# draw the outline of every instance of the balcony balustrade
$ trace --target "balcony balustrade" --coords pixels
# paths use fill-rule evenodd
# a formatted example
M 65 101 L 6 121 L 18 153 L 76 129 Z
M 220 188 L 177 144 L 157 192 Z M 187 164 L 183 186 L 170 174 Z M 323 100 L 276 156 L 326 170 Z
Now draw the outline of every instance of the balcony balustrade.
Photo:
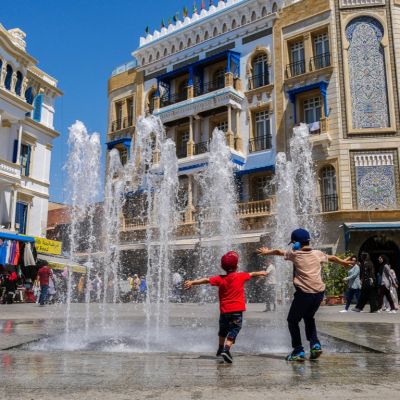
M 133 116 L 128 116 L 128 117 L 117 119 L 111 122 L 111 132 L 114 132 L 131 127 L 132 125 L 133 127 Z
M 181 102 L 187 100 L 187 93 L 176 93 L 169 96 L 163 96 L 160 101 L 160 106 L 163 107 L 164 107 Z
M 263 135 L 265 136 L 260 136 L 256 137 L 253 139 L 249 140 L 249 153 L 251 153 L 260 151 L 269 150 L 272 148 L 272 135 Z
M 338 195 L 336 194 L 333 194 L 329 195 L 325 195 L 320 197 L 320 203 L 321 211 L 324 212 L 333 212 L 338 210 Z
M 201 142 L 194 145 L 194 155 L 198 155 L 207 153 L 208 151 L 209 153 L 209 141 L 204 141 L 206 142 Z
M 264 86 L 269 85 L 269 74 L 265 73 L 263 74 L 255 75 L 250 78 L 249 81 L 249 88 L 250 90 L 259 88 Z
M 196 85 L 194 88 L 194 92 L 195 96 L 199 96 L 205 94 L 221 89 L 225 87 L 225 77 L 221 77 L 209 82 L 205 83 L 201 86 L 202 85 Z
M 319 55 L 310 59 L 310 70 L 317 70 L 328 67 L 331 65 L 331 56 L 329 52 L 327 52 Z
M 287 79 L 291 78 L 311 72 L 326 68 L 331 66 L 331 55 L 329 51 L 325 53 L 321 54 L 314 57 L 310 58 L 308 64 L 307 64 L 305 59 L 301 60 L 291 63 L 286 66 L 286 77 Z

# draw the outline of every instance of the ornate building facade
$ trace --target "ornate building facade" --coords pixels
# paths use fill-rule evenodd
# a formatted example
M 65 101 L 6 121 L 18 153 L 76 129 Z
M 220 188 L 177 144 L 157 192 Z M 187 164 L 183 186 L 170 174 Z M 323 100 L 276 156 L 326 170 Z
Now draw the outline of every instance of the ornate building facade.
M 0 23 L 0 229 L 40 237 L 46 236 L 52 142 L 59 134 L 54 128 L 54 101 L 63 94 L 57 87 L 57 81 L 36 66 L 37 62 L 26 50 L 25 33 L 18 29 L 6 30 Z
M 182 222 L 181 237 L 185 248 L 194 247 L 193 230 L 199 193 L 194 177 L 206 162 L 210 135 L 215 126 L 224 131 L 237 170 L 236 176 L 240 189 L 239 212 L 242 234 L 237 243 L 246 243 L 250 254 L 264 236 L 268 239 L 273 228 L 273 189 L 267 191 L 274 169 L 276 152 L 287 150 L 294 126 L 306 122 L 310 129 L 316 178 L 318 182 L 321 216 L 326 227 L 321 246 L 333 252 L 369 250 L 376 256 L 378 251 L 385 251 L 400 267 L 399 103 L 400 49 L 400 5 L 398 0 L 304 0 L 294 1 L 228 0 L 198 11 L 141 39 L 139 48 L 133 53 L 135 64 L 117 71 L 109 82 L 110 116 L 108 148 L 118 147 L 124 160 L 134 131 L 135 116 L 151 113 L 160 117 L 166 127 L 168 136 L 176 141 L 182 190 L 187 193 L 186 212 Z M 141 229 L 133 217 L 125 216 L 123 226 L 124 249 L 129 250 L 136 232 Z

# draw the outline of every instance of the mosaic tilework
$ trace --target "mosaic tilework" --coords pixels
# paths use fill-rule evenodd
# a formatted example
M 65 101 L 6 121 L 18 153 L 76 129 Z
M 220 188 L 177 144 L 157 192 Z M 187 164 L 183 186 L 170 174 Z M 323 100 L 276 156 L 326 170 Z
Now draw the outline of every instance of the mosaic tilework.
M 346 35 L 350 45 L 348 52 L 351 97 L 352 99 L 352 109 L 353 129 L 380 128 L 388 127 L 390 122 L 389 119 L 388 100 L 384 53 L 380 42 L 383 36 L 383 27 L 378 21 L 370 17 L 362 17 L 352 20 L 346 29 Z
M 396 208 L 396 195 L 395 174 L 394 165 L 386 165 L 384 166 L 360 166 L 356 167 L 357 200 L 359 209 L 367 209 L 371 210 Z

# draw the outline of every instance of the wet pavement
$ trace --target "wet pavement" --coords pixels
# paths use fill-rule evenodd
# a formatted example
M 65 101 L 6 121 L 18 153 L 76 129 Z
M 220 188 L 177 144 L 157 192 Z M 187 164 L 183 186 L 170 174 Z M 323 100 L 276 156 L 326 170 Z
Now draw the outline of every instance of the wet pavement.
M 246 323 L 234 352 L 234 365 L 221 364 L 214 358 L 216 313 L 214 305 L 177 305 L 172 308 L 171 332 L 159 349 L 155 347 L 146 354 L 140 337 L 144 319 L 142 305 L 123 305 L 118 310 L 117 325 L 121 327 L 122 335 L 116 343 L 104 342 L 93 333 L 93 341 L 78 343 L 70 352 L 55 344 L 63 340 L 64 320 L 64 309 L 57 307 L 40 308 L 35 305 L 15 305 L 0 308 L 0 388 L 0 399 L 60 399 L 162 399 L 267 399 L 371 399 L 381 395 L 399 399 L 400 382 L 398 378 L 400 371 L 400 315 L 357 313 L 339 314 L 339 307 L 323 307 L 317 316 L 325 352 L 318 361 L 307 361 L 302 364 L 289 364 L 284 361 L 288 338 L 284 322 L 284 313 L 278 316 L 261 312 L 263 305 L 250 305 L 246 318 Z M 84 306 L 73 305 L 73 329 L 83 328 Z M 77 331 L 76 337 L 84 337 L 84 331 Z

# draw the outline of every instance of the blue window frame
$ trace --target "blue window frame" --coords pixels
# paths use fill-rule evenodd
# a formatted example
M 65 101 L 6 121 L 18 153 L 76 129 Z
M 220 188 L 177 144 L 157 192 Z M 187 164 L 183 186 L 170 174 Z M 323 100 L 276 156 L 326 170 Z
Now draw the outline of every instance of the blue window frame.
M 21 202 L 17 202 L 16 209 L 16 216 L 15 221 L 18 227 L 18 232 L 21 234 L 26 234 L 27 223 L 28 211 L 28 205 L 25 203 Z
M 20 160 L 21 170 L 21 174 L 26 175 L 24 176 L 29 176 L 30 172 L 31 149 L 31 146 L 26 144 L 21 144 Z

